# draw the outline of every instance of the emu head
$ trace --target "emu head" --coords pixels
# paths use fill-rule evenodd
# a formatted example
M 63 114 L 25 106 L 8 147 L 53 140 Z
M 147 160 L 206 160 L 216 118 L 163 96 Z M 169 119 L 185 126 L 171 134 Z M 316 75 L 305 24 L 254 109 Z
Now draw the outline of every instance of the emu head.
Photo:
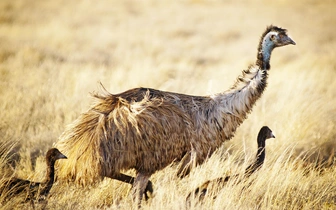
M 258 135 L 258 139 L 257 137 L 258 144 L 262 144 L 261 143 L 266 141 L 266 140 L 271 138 L 275 138 L 275 136 L 272 131 L 268 126 L 263 126 L 260 130 Z
M 48 163 L 54 163 L 56 160 L 61 159 L 67 159 L 67 157 L 60 152 L 57 148 L 53 148 L 49 150 L 48 151 L 46 155 L 47 164 Z
M 284 29 L 274 26 L 269 26 L 266 30 L 264 34 L 263 39 L 264 44 L 272 48 L 281 47 L 281 46 L 290 45 L 288 44 L 296 45 L 296 43 L 288 36 L 287 31 L 288 30 Z

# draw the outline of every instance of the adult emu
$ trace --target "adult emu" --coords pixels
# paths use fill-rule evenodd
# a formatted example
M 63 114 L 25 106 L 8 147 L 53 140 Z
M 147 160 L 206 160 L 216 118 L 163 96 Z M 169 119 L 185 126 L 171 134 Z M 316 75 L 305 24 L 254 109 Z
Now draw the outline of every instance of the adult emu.
M 59 164 L 58 177 L 79 182 L 83 184 L 107 177 L 129 183 L 133 185 L 133 197 L 140 201 L 145 191 L 152 191 L 152 185 L 148 178 L 154 173 L 175 161 L 181 161 L 180 175 L 185 175 L 190 171 L 191 153 L 196 154 L 196 163 L 200 164 L 224 142 L 232 138 L 237 128 L 251 111 L 254 104 L 261 96 L 266 86 L 270 61 L 271 53 L 274 48 L 291 44 L 295 45 L 294 41 L 287 35 L 286 30 L 275 26 L 269 26 L 262 35 L 259 44 L 256 64 L 243 71 L 231 88 L 224 92 L 208 96 L 195 96 L 163 91 L 149 88 L 136 88 L 117 94 L 111 94 L 107 92 L 100 94 L 94 94 L 95 102 L 89 110 L 81 114 L 78 119 L 66 129 L 55 146 L 69 157 L 68 161 Z M 135 178 L 121 173 L 122 170 L 135 169 L 137 174 Z

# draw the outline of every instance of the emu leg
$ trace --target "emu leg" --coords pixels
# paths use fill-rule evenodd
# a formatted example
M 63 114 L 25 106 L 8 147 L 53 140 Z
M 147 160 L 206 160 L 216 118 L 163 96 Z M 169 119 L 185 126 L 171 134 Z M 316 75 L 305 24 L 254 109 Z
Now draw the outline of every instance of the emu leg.
M 138 173 L 135 180 L 133 184 L 133 188 L 132 193 L 133 199 L 140 207 L 140 205 L 142 198 L 142 197 L 146 190 L 148 185 L 150 175 L 142 173 Z
M 130 184 L 134 186 L 134 177 L 127 175 L 126 175 L 122 173 L 118 173 L 118 174 L 109 175 L 105 176 L 108 177 L 112 179 L 116 179 L 116 180 Z M 149 194 L 153 194 L 153 186 L 151 181 L 149 180 L 148 179 L 146 187 L 143 193 L 144 193 L 145 196 L 145 200 L 148 200 L 150 196 L 149 195 Z
M 230 176 L 225 176 L 227 177 L 222 177 L 207 181 L 200 186 L 195 189 L 194 191 L 189 193 L 186 199 L 188 201 L 190 201 L 191 197 L 198 198 L 198 201 L 202 201 L 206 195 L 207 193 L 208 195 L 209 186 L 210 188 L 217 187 L 223 187 L 226 182 L 230 179 Z M 212 197 L 215 199 L 216 197 L 217 196 Z
M 181 163 L 178 168 L 177 176 L 180 178 L 183 178 L 189 174 L 191 170 L 192 165 L 191 158 L 191 157 L 190 153 L 188 153 L 182 158 Z
M 118 180 L 126 183 L 133 184 L 134 182 L 134 177 L 120 173 L 118 174 L 117 174 L 111 177 L 109 176 L 110 178 Z

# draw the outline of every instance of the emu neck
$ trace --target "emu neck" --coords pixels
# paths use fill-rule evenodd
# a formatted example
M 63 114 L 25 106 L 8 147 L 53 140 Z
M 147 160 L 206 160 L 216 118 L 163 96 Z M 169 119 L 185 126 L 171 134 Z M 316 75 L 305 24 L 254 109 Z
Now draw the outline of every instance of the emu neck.
M 266 37 L 262 38 L 259 44 L 258 51 L 257 59 L 256 64 L 260 68 L 264 70 L 269 70 L 270 68 L 270 62 L 271 54 L 274 48 L 274 46 L 269 40 L 268 36 L 264 36 Z
M 256 65 L 250 67 L 242 72 L 242 75 L 238 77 L 235 83 L 230 90 L 220 94 L 215 95 L 213 98 L 215 101 L 220 103 L 219 109 L 219 116 L 223 119 L 228 119 L 227 121 L 231 123 L 222 122 L 222 120 L 217 118 L 215 122 L 218 122 L 218 127 L 223 130 L 226 137 L 226 139 L 230 139 L 238 126 L 246 119 L 248 113 L 250 113 L 255 103 L 261 96 L 267 85 L 268 71 L 270 68 L 270 61 L 272 50 L 274 49 L 274 45 L 270 38 L 271 34 L 272 33 L 268 33 L 262 37 L 259 43 L 258 50 Z
M 245 171 L 245 175 L 249 176 L 250 175 L 260 168 L 264 162 L 265 158 L 265 142 L 266 138 L 261 135 L 261 133 L 259 133 L 258 138 L 258 150 L 257 152 L 255 161 L 249 166 L 247 167 Z
M 252 108 L 255 103 L 261 96 L 267 85 L 268 71 L 270 68 L 270 61 L 272 50 L 274 49 L 274 45 L 270 38 L 272 34 L 268 33 L 262 37 L 259 43 L 258 50 L 256 65 L 250 67 L 242 72 L 242 75 L 238 77 L 235 83 L 230 90 L 223 93 L 214 96 L 215 101 L 221 101 L 219 102 L 225 106 L 220 108 L 222 113 L 228 118 L 227 114 L 233 115 L 236 119 L 228 120 L 236 123 L 226 129 L 234 133 L 235 130 L 246 117 L 249 112 L 251 112 Z M 219 127 L 224 127 L 227 125 L 222 125 Z
M 47 179 L 46 181 L 49 185 L 49 183 L 53 184 L 54 180 L 54 176 L 55 170 L 54 166 L 55 162 L 53 162 L 48 166 L 47 173 Z
M 265 157 L 265 140 L 261 142 L 258 142 L 258 149 L 256 157 L 256 164 L 258 167 L 262 165 L 264 163 Z
M 247 118 L 247 114 L 251 112 L 253 107 L 256 102 L 261 96 L 265 89 L 267 85 L 267 80 L 268 76 L 267 71 L 261 69 L 256 66 L 252 66 L 243 71 L 241 76 L 238 77 L 234 85 L 227 91 L 216 95 L 212 97 L 217 105 L 216 107 L 217 111 L 213 121 L 215 121 L 219 129 L 225 136 L 225 140 L 232 138 L 235 131 L 242 122 Z
M 43 184 L 43 188 L 41 190 L 41 194 L 47 194 L 50 190 L 54 182 L 55 170 L 54 166 L 55 162 L 56 161 L 52 161 L 48 160 L 50 161 L 47 160 L 47 171 L 46 178 Z

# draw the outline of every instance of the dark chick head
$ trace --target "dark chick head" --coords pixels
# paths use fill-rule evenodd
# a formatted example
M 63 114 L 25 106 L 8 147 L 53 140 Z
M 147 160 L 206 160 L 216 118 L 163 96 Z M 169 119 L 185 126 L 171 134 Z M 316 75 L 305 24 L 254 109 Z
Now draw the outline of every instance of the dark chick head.
M 59 159 L 67 159 L 67 157 L 60 152 L 57 148 L 51 148 L 53 149 L 49 149 L 46 155 L 46 158 L 48 162 L 52 162 L 50 161 L 54 162 Z
M 272 131 L 268 126 L 263 126 L 260 131 L 258 135 L 258 140 L 261 139 L 265 140 L 271 138 L 275 138 L 275 136 Z

